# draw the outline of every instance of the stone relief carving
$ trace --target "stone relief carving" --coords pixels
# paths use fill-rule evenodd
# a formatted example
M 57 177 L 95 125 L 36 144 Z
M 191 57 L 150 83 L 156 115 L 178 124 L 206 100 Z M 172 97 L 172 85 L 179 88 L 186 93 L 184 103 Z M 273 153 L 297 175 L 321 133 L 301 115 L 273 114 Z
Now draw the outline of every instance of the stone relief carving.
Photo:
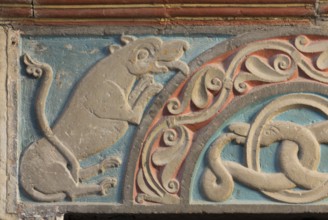
M 227 199 L 231 196 L 234 186 L 233 180 L 238 181 L 250 187 L 258 190 L 270 197 L 280 201 L 291 203 L 306 203 L 316 201 L 327 197 L 326 190 L 326 183 L 328 175 L 317 171 L 320 160 L 320 144 L 328 142 L 328 126 L 327 121 L 311 124 L 307 126 L 303 126 L 293 122 L 273 120 L 272 119 L 281 114 L 291 109 L 306 108 L 314 109 L 328 116 L 328 100 L 319 96 L 311 94 L 290 94 L 278 98 L 270 103 L 261 110 L 251 124 L 243 123 L 234 123 L 229 126 L 229 132 L 222 135 L 211 145 L 207 158 L 208 166 L 203 173 L 202 182 L 202 189 L 207 198 L 213 201 L 223 201 Z M 260 156 L 260 148 L 267 147 L 276 142 L 280 142 L 279 163 L 282 172 L 274 173 L 262 173 L 259 160 Z M 233 141 L 246 147 L 246 161 L 247 167 L 235 162 L 222 160 L 220 155 L 225 146 Z M 297 186 L 299 190 L 294 190 Z
M 251 92 L 253 88 L 260 86 L 268 86 L 273 83 L 282 83 L 287 81 L 312 80 L 322 83 L 328 83 L 327 64 L 326 60 L 328 47 L 327 39 L 317 37 L 315 38 L 301 35 L 294 37 L 271 39 L 251 43 L 237 50 L 222 55 L 205 64 L 198 69 L 178 88 L 160 111 L 145 136 L 135 179 L 135 201 L 139 203 L 145 202 L 172 204 L 180 202 L 181 178 L 184 168 L 183 164 L 191 148 L 197 137 L 197 133 L 208 124 L 210 120 L 217 116 L 235 97 L 244 95 Z M 231 126 L 231 132 L 222 136 L 213 146 L 208 154 L 209 167 L 203 176 L 203 189 L 209 200 L 224 201 L 230 196 L 233 189 L 233 178 L 248 179 L 242 182 L 261 190 L 271 197 L 286 202 L 311 202 L 320 197 L 319 193 L 314 196 L 325 180 L 321 173 L 314 171 L 318 165 L 319 156 L 314 149 L 312 153 L 305 145 L 315 143 L 317 147 L 325 139 L 317 132 L 318 127 L 323 128 L 321 124 L 305 127 L 295 124 L 285 122 L 273 123 L 267 118 L 264 130 L 270 133 L 265 142 L 261 131 L 256 129 L 256 133 L 251 133 L 256 127 L 261 128 L 259 124 L 236 124 Z M 270 180 L 275 179 L 275 175 L 263 178 L 263 174 L 258 171 L 258 155 L 253 155 L 261 144 L 267 146 L 280 140 L 285 147 L 284 153 L 293 155 L 293 164 L 284 163 L 286 173 L 277 175 L 282 181 L 276 186 L 271 185 L 276 191 L 270 188 Z M 220 158 L 220 153 L 224 145 L 231 141 L 235 141 L 241 144 L 245 144 L 248 151 L 248 168 L 243 168 L 239 165 L 222 162 Z M 292 95 L 286 97 L 284 102 L 289 109 L 302 105 L 316 108 L 326 113 L 325 100 L 316 96 L 299 96 L 300 103 L 295 103 Z M 310 184 L 300 180 L 306 177 L 299 171 L 297 175 L 292 173 L 293 166 L 299 170 L 305 171 L 306 175 L 315 177 Z M 298 199 L 298 192 L 292 191 L 296 186 L 308 189 L 302 199 Z M 297 153 L 299 146 L 303 155 L 298 162 Z M 278 134 L 288 131 L 296 131 L 288 134 L 293 136 L 282 136 Z M 249 139 L 256 140 L 257 145 L 251 145 Z M 252 177 L 246 177 L 248 173 L 252 173 Z M 254 178 L 253 185 L 248 180 Z M 284 111 L 284 107 L 276 111 Z M 313 103 L 312 98 L 318 102 Z M 256 180 L 262 178 L 262 182 Z M 262 188 L 265 184 L 268 188 Z M 273 115 L 277 114 L 274 110 Z
M 277 40 L 270 40 L 261 42 L 257 42 L 250 44 L 236 55 L 233 60 L 227 73 L 234 73 L 242 61 L 246 67 L 246 71 L 240 71 L 234 81 L 234 87 L 238 92 L 243 93 L 252 81 L 273 83 L 274 82 L 280 82 L 285 81 L 297 76 L 298 72 L 296 70 L 298 66 L 305 75 L 315 80 L 326 83 L 328 82 L 328 78 L 325 71 L 327 65 L 324 61 L 328 55 L 327 41 L 311 41 L 307 36 L 301 35 L 294 39 L 294 44 L 289 43 Z M 270 57 L 261 57 L 257 55 L 252 55 L 255 51 L 262 50 L 270 50 L 268 49 L 280 51 L 279 52 Z M 317 57 L 308 56 L 315 53 Z M 250 56 L 244 60 L 244 56 Z
M 137 175 L 137 185 L 141 191 L 136 198 L 137 202 L 149 201 L 159 203 L 179 203 L 179 198 L 177 195 L 180 189 L 180 183 L 178 179 L 180 168 L 189 151 L 192 141 L 192 130 L 185 125 L 190 121 L 196 123 L 209 119 L 212 112 L 202 111 L 191 114 L 180 116 L 171 116 L 165 117 L 163 121 L 158 122 L 150 133 L 145 141 L 141 156 L 141 166 Z M 178 114 L 184 111 L 190 101 L 194 102 L 200 109 L 204 109 L 212 99 L 213 94 L 221 90 L 225 91 L 231 89 L 231 83 L 222 81 L 224 75 L 218 67 L 211 65 L 194 74 L 187 87 L 183 92 L 185 102 L 181 102 L 176 98 L 169 100 L 166 107 L 170 113 Z M 157 174 L 154 172 L 154 167 L 161 167 Z M 154 150 L 154 145 L 158 147 Z
M 142 118 L 144 110 L 150 99 L 162 89 L 162 85 L 155 82 L 152 74 L 165 73 L 171 70 L 179 70 L 186 75 L 190 70 L 185 63 L 179 60 L 188 46 L 187 42 L 179 40 L 164 42 L 160 38 L 150 37 L 141 39 L 131 36 L 123 35 L 121 39 L 125 46 L 114 45 L 109 48 L 111 55 L 98 62 L 79 83 L 60 118 L 52 128 L 50 126 L 45 113 L 46 101 L 53 78 L 52 68 L 47 63 L 39 63 L 27 55 L 23 56 L 27 73 L 42 80 L 36 99 L 35 108 L 38 123 L 44 137 L 30 145 L 22 154 L 20 166 L 20 183 L 24 190 L 35 200 L 45 202 L 59 201 L 67 198 L 71 199 L 90 194 L 106 194 L 108 189 L 116 185 L 116 178 L 110 177 L 106 178 L 97 184 L 85 184 L 83 181 L 109 168 L 119 166 L 121 162 L 118 157 L 109 157 L 94 166 L 84 168 L 80 167 L 79 160 L 89 157 L 113 145 L 124 135 L 128 128 L 129 123 L 139 125 Z M 166 163 L 159 158 L 160 163 Z

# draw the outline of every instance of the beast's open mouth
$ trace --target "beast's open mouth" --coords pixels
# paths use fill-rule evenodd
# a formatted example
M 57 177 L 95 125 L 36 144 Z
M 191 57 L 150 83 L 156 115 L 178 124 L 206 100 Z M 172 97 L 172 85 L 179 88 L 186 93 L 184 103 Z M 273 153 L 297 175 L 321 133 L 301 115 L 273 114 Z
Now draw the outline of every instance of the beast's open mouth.
M 188 65 L 184 62 L 179 60 L 183 55 L 185 51 L 189 48 L 189 44 L 187 42 L 183 41 L 171 41 L 169 42 L 164 42 L 160 50 L 157 55 L 157 59 L 156 66 L 160 69 L 166 68 L 167 70 L 170 69 L 176 69 L 181 71 L 184 75 L 188 75 L 189 73 L 189 69 Z
M 166 68 L 167 69 L 166 73 L 168 70 L 168 69 L 172 70 L 175 69 L 180 70 L 184 75 L 188 75 L 189 73 L 189 69 L 188 65 L 185 62 L 178 60 L 174 61 L 168 62 L 162 62 L 160 61 L 156 62 L 157 67 L 160 69 Z

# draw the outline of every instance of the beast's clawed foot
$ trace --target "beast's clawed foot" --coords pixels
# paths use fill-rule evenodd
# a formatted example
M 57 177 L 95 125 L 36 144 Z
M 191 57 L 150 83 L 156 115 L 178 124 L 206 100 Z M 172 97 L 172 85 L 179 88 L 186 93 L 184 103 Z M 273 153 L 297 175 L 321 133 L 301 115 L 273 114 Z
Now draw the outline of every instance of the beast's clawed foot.
M 158 83 L 154 83 L 154 84 L 148 86 L 147 89 L 151 90 L 148 92 L 150 92 L 150 96 L 153 96 L 159 93 L 163 88 L 163 87 L 162 85 Z
M 144 75 L 140 78 L 140 79 L 138 83 L 140 87 L 144 89 L 145 88 L 150 85 L 154 83 L 154 76 L 150 74 L 146 74 Z
M 108 194 L 108 190 L 111 188 L 115 187 L 117 184 L 117 179 L 115 178 L 107 178 L 105 179 L 99 184 L 101 188 L 101 195 L 105 195 Z
M 151 89 L 152 92 L 151 92 L 149 96 L 151 96 L 155 95 L 160 92 L 163 88 L 163 86 L 155 81 L 153 76 L 149 74 L 145 74 L 140 80 L 139 82 L 141 85 L 145 85 L 143 87 L 143 91 L 147 89 Z

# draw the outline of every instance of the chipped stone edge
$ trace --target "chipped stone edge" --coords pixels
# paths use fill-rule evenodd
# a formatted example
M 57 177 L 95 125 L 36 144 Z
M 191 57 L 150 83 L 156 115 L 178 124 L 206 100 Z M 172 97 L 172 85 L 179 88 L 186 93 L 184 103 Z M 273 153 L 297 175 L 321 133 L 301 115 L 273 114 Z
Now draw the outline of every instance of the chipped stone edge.
M 197 213 L 302 213 L 306 212 L 311 213 L 327 213 L 326 209 L 327 205 L 282 205 L 281 203 L 273 204 L 218 204 L 213 203 L 198 205 L 200 204 L 189 204 L 189 189 L 185 189 L 182 193 L 184 199 L 180 205 L 154 205 L 146 206 L 134 204 L 132 196 L 135 164 L 137 162 L 143 135 L 151 122 L 170 95 L 184 79 L 183 74 L 177 74 L 169 83 L 158 96 L 149 110 L 142 122 L 138 130 L 130 152 L 126 177 L 124 181 L 124 194 L 123 204 L 83 203 L 57 203 L 43 204 L 39 203 L 18 201 L 18 197 L 17 163 L 18 159 L 17 138 L 17 132 L 19 77 L 19 43 L 13 44 L 12 39 L 19 40 L 19 31 L 23 36 L 32 35 L 45 35 L 55 34 L 54 30 L 39 31 L 37 27 L 33 28 L 29 27 L 29 32 L 26 27 L 16 31 L 8 28 L 8 45 L 7 49 L 8 53 L 7 93 L 8 108 L 7 123 L 8 151 L 7 166 L 8 185 L 7 200 L 7 213 L 14 213 L 23 214 L 27 216 L 35 216 L 36 214 L 44 216 L 54 216 L 57 212 L 60 217 L 64 213 L 126 213 Z M 196 33 L 225 35 L 242 33 L 240 36 L 227 40 L 208 50 L 199 56 L 189 64 L 192 72 L 207 61 L 228 51 L 250 42 L 262 39 L 300 34 L 305 34 L 328 35 L 328 31 L 322 30 L 318 27 L 311 28 L 307 27 L 276 27 L 263 29 L 257 26 L 251 27 L 243 27 L 235 32 L 229 32 L 227 27 L 201 27 L 197 33 L 197 27 L 192 29 L 189 33 L 191 35 Z M 100 31 L 98 35 L 122 34 L 123 32 L 127 34 L 177 34 L 188 35 L 188 29 L 181 27 L 171 31 L 158 32 L 157 29 L 150 30 L 149 28 L 145 30 L 141 28 L 118 27 L 117 29 L 110 29 L 105 33 Z M 57 32 L 57 35 L 74 35 L 79 36 L 87 33 L 93 29 L 88 27 L 82 31 L 67 30 L 67 28 L 62 28 L 62 32 Z M 195 156 L 200 149 L 193 150 L 187 160 L 187 168 L 184 175 L 192 173 L 193 169 L 192 162 Z M 183 185 L 190 187 L 190 179 L 183 179 Z
M 0 182 L 0 219 L 8 219 L 13 218 L 6 214 L 7 198 L 6 200 L 7 194 L 7 189 L 6 187 L 8 179 L 7 172 L 7 164 L 6 166 L 7 158 L 7 135 L 6 130 L 7 124 L 6 126 L 7 120 L 7 111 L 6 82 L 8 66 L 7 65 L 7 34 L 4 28 L 0 27 L 0 70 L 1 68 L 0 77 L 0 90 L 2 91 L 0 94 L 0 101 L 1 105 L 0 112 L 0 131 L 2 131 L 0 134 L 0 177 L 1 175 Z
M 13 39 L 15 45 L 18 35 L 14 37 L 11 32 L 12 31 L 0 26 L 0 87 L 1 92 L 0 95 L 0 132 L 0 177 L 0 219 L 7 219 L 5 220 L 17 219 L 17 216 L 15 215 L 17 206 L 16 194 L 17 181 L 12 171 L 17 163 L 11 156 L 12 153 L 17 154 L 16 150 L 10 146 L 16 139 L 16 130 L 9 130 L 10 124 L 16 121 L 17 117 L 14 118 L 8 114 L 17 114 L 16 104 L 8 104 L 8 100 L 10 100 L 8 89 L 8 78 L 10 78 L 12 73 L 16 73 L 18 69 L 17 65 L 11 61 L 17 59 L 17 55 L 16 52 L 10 44 L 9 46 L 9 39 Z
M 18 167 L 18 152 L 17 148 L 18 138 L 17 130 L 18 110 L 18 90 L 19 82 L 18 78 L 19 70 L 19 32 L 8 29 L 7 32 L 7 58 L 8 62 L 7 77 L 6 87 L 7 93 L 7 144 L 7 197 L 7 213 L 11 214 L 16 213 L 17 209 L 18 197 L 18 181 L 17 177 L 18 171 L 17 165 Z
M 0 94 L 0 103 L 3 103 L 4 108 L 0 108 L 0 130 L 5 131 L 6 129 L 7 114 L 6 105 L 6 74 L 7 70 L 6 47 L 6 40 L 7 36 L 4 29 L 0 27 L 0 53 L 1 51 L 0 60 L 0 67 L 2 70 L 0 73 L 0 88 L 2 92 Z M 0 177 L 1 175 L 0 182 L 0 186 L 6 186 L 7 176 L 6 165 L 7 151 L 6 146 L 7 148 L 7 141 L 6 132 L 2 132 L 0 134 Z M 3 214 L 6 210 L 6 187 L 0 187 L 0 218 L 4 218 Z
M 11 24 L 11 29 L 20 31 L 23 35 L 44 36 L 55 35 L 60 36 L 71 35 L 103 36 L 110 35 L 119 35 L 123 34 L 132 35 L 142 34 L 165 35 L 171 35 L 175 34 L 185 36 L 196 34 L 212 34 L 229 35 L 254 34 L 256 30 L 265 32 L 283 29 L 288 33 L 296 29 L 300 30 L 309 29 L 322 29 L 321 25 L 287 24 L 285 25 L 239 25 L 241 26 L 233 25 L 212 26 L 200 25 L 162 25 L 140 26 L 117 26 L 113 25 L 81 26 L 67 25 L 63 26 L 27 25 Z

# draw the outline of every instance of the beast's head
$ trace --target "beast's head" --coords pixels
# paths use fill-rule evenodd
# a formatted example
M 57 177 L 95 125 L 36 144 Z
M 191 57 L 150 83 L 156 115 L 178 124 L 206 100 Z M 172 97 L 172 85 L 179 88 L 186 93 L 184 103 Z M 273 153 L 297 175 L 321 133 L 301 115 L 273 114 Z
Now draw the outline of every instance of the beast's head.
M 176 40 L 164 42 L 160 39 L 156 37 L 152 37 L 140 39 L 138 39 L 132 36 L 123 35 L 121 39 L 125 46 L 121 47 L 116 45 L 111 46 L 110 49 L 111 53 L 115 53 L 119 51 L 123 51 L 127 54 L 128 58 L 126 65 L 130 73 L 135 75 L 139 75 L 155 73 L 165 73 L 169 71 L 169 69 L 175 69 L 179 70 L 186 75 L 189 73 L 189 68 L 187 64 L 179 60 L 182 56 L 189 46 L 187 42 L 180 40 Z
M 283 139 L 284 135 L 280 129 L 278 123 L 274 124 L 274 122 L 266 122 L 268 123 L 264 125 L 262 129 L 261 138 L 261 145 L 266 146 L 268 146 L 277 141 L 279 141 Z

